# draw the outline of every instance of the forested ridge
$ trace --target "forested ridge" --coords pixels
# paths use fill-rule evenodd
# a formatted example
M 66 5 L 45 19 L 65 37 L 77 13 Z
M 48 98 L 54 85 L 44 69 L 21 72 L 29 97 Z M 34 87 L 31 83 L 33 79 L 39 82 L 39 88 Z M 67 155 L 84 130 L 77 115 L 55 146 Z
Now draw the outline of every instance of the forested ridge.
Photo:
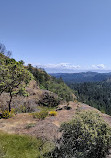
M 52 74 L 50 75 L 54 76 L 58 78 L 61 77 L 68 86 L 73 90 L 74 90 L 75 94 L 80 102 L 83 102 L 91 106 L 96 108 L 104 113 L 111 115 L 111 73 L 106 73 L 88 72 L 83 72 L 81 73 L 72 73 L 70 74 L 66 73 L 62 73 Z
M 95 82 L 104 81 L 108 79 L 109 78 L 111 78 L 111 73 L 101 73 L 88 71 L 88 72 L 73 73 L 51 73 L 51 75 L 57 78 L 61 78 L 60 77 L 64 80 L 65 83 L 70 83 L 68 84 L 73 83 L 78 83 L 91 82 Z
M 108 114 L 111 115 L 111 83 L 109 79 L 108 81 L 98 82 L 92 82 L 78 83 L 68 84 L 70 88 L 73 88 L 71 89 L 75 90 L 76 95 L 79 101 L 83 102 L 98 109 L 103 112 Z

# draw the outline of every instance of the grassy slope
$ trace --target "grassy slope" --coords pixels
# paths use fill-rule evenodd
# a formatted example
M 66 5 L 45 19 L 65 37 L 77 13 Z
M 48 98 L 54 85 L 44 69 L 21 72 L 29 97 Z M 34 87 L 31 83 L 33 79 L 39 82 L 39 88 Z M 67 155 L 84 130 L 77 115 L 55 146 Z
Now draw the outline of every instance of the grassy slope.
M 0 132 L 0 158 L 43 158 L 43 154 L 47 152 L 51 149 L 51 144 L 48 142 L 43 143 L 43 141 L 39 139 L 37 139 L 27 136 L 23 136 L 11 134 L 11 135 L 4 133 Z

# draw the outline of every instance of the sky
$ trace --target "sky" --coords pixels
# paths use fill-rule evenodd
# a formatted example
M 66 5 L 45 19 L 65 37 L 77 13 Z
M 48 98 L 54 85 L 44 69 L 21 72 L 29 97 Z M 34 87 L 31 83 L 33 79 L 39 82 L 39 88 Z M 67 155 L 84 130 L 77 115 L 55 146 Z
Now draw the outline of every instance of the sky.
M 26 64 L 31 63 L 32 65 L 44 68 L 48 72 L 71 72 L 88 70 L 103 71 L 107 70 L 111 70 L 111 0 L 0 0 L 0 43 L 3 43 L 6 47 L 6 48 L 12 52 L 12 57 L 16 59 L 17 61 L 22 59 Z

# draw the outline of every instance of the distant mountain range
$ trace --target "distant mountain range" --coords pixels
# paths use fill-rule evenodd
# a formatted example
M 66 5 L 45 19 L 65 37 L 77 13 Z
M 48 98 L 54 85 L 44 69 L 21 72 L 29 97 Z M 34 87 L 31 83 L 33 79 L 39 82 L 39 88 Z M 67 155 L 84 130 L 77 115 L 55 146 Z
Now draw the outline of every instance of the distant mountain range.
M 69 83 L 79 83 L 88 82 L 92 82 L 105 81 L 111 78 L 111 72 L 107 73 L 101 73 L 88 71 L 88 72 L 73 73 L 50 73 L 50 75 L 56 77 L 56 78 L 60 78 L 60 77 L 62 78 L 64 82 Z

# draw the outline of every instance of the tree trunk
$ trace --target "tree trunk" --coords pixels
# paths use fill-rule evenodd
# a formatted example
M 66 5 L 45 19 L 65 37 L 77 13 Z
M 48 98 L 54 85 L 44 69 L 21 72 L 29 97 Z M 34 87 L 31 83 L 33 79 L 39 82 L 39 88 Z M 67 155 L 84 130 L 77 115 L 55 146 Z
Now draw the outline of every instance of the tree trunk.
M 11 111 L 11 107 L 12 95 L 10 91 L 10 96 L 9 107 L 9 113 Z

